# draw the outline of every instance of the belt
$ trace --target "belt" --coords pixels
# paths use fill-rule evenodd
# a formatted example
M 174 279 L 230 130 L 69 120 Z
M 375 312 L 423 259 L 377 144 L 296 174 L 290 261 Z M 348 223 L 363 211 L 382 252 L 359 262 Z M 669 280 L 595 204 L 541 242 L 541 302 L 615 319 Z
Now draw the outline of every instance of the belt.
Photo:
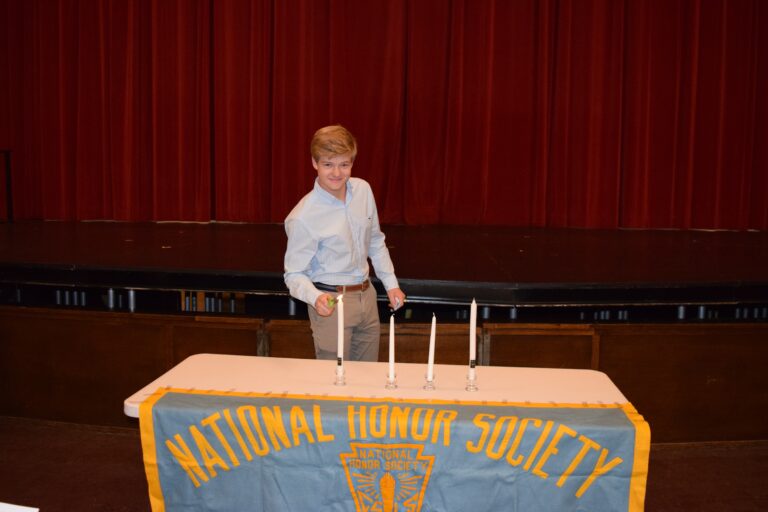
M 353 285 L 330 285 L 323 283 L 315 282 L 314 285 L 318 290 L 333 292 L 343 293 L 360 291 L 365 291 L 370 287 L 370 282 L 371 281 L 367 280 L 362 283 Z

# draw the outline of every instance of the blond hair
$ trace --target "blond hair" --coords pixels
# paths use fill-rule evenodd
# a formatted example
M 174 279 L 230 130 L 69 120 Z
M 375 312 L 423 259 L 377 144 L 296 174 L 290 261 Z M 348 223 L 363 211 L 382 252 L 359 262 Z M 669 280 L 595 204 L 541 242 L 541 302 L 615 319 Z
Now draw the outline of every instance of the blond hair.
M 356 139 L 347 129 L 340 125 L 331 125 L 319 129 L 315 133 L 312 139 L 310 147 L 311 156 L 316 163 L 323 156 L 330 157 L 350 154 L 353 162 L 357 152 L 357 146 Z

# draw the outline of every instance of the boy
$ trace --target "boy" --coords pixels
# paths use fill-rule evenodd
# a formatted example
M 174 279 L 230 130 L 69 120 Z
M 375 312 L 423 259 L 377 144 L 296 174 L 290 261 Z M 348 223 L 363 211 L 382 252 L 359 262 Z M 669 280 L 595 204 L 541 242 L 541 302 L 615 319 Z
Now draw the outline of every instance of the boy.
M 301 199 L 284 221 L 288 240 L 284 263 L 284 279 L 292 296 L 307 303 L 317 359 L 336 359 L 337 319 L 335 313 L 335 298 L 342 293 L 345 308 L 344 323 L 344 344 L 345 358 L 353 360 L 378 361 L 380 326 L 375 291 L 369 280 L 369 256 L 387 292 L 391 307 L 396 308 L 405 303 L 405 296 L 399 287 L 383 234 L 380 229 L 375 201 L 369 184 L 362 179 L 350 177 L 357 150 L 356 140 L 350 132 L 339 124 L 319 129 L 313 137 L 310 148 L 312 164 L 318 174 L 313 190 Z

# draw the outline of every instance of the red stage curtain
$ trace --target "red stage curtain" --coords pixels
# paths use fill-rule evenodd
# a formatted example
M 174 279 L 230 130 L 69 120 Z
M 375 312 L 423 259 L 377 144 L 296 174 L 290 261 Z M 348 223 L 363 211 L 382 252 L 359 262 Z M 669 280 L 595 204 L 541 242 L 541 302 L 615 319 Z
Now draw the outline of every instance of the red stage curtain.
M 155 2 L 72 0 L 66 1 L 4 2 L 3 8 L 13 14 L 4 21 L 18 36 L 6 43 L 17 64 L 4 78 L 19 84 L 10 100 L 14 108 L 12 143 L 14 162 L 14 191 L 16 218 L 151 220 L 208 220 L 210 216 L 210 183 L 209 2 L 184 0 Z
M 224 27 L 213 31 L 213 95 L 214 99 L 215 207 L 217 218 L 231 221 L 262 222 L 270 218 L 270 193 L 272 164 L 271 109 L 272 94 L 271 57 L 273 34 L 273 8 L 271 2 L 253 2 L 249 0 L 213 2 L 214 27 Z
M 768 229 L 768 8 L 759 0 L 454 0 L 354 0 L 42 1 L 0 0 L 2 40 L 0 79 L 0 144 L 14 149 L 16 214 L 18 218 L 74 219 L 280 221 L 311 186 L 313 174 L 307 147 L 314 129 L 337 121 L 357 134 L 361 150 L 353 172 L 372 183 L 383 222 L 587 227 Z
M 308 142 L 318 127 L 334 123 L 344 124 L 357 136 L 360 150 L 353 172 L 370 182 L 377 195 L 382 222 L 400 222 L 403 200 L 402 133 L 404 92 L 405 14 L 403 0 L 374 0 L 300 1 L 276 2 L 273 59 L 272 131 L 271 206 L 269 220 L 281 222 L 295 203 L 311 188 L 315 172 L 311 165 Z
M 748 228 L 766 229 L 768 225 L 768 123 L 768 103 L 765 92 L 768 87 L 768 6 L 763 2 L 734 1 L 670 2 L 655 0 L 628 3 L 628 19 L 632 20 L 627 36 L 627 68 L 625 84 L 623 195 L 624 204 L 621 224 L 629 227 Z

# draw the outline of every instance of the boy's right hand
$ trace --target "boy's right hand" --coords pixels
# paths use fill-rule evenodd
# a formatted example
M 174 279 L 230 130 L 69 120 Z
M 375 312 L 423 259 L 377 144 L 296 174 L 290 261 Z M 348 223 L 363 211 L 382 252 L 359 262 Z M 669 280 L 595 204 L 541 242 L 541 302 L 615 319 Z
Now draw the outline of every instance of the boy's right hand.
M 335 308 L 336 303 L 334 298 L 329 294 L 325 293 L 320 295 L 317 299 L 315 303 L 315 308 L 318 314 L 322 316 L 330 316 Z

